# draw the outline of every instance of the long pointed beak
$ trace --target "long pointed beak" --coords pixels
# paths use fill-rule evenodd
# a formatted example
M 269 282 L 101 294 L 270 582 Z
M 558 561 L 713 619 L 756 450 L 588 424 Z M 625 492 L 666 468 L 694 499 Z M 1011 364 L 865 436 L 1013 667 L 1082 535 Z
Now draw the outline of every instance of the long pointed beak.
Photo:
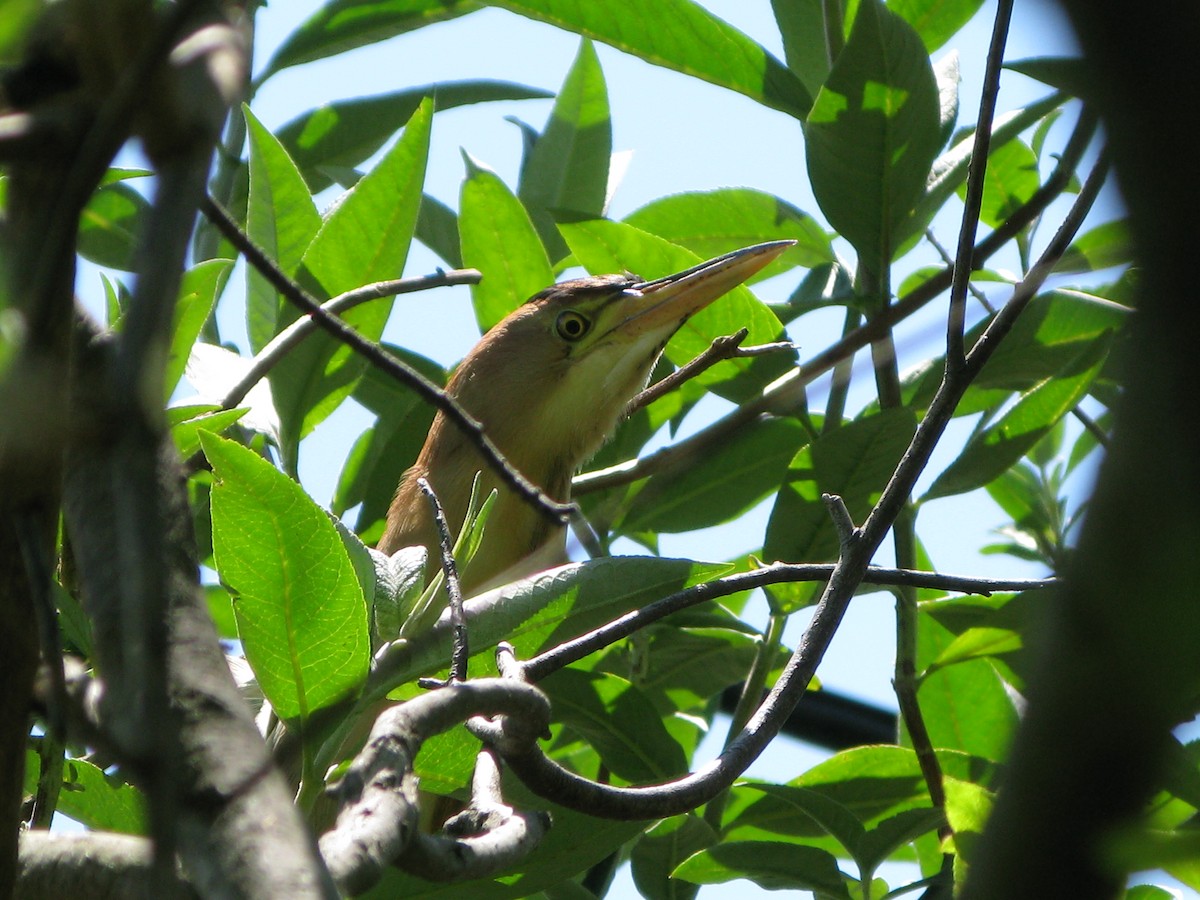
M 629 338 L 663 330 L 669 335 L 690 317 L 758 272 L 797 242 L 790 240 L 781 240 L 754 245 L 712 259 L 675 274 L 654 280 L 635 284 L 627 288 L 622 299 L 625 316 L 614 329 Z

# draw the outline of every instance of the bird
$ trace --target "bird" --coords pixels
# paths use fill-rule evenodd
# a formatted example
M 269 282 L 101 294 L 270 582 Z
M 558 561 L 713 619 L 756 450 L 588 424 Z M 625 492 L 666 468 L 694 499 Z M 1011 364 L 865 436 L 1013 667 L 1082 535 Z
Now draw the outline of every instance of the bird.
M 668 276 L 647 281 L 631 273 L 590 276 L 560 282 L 540 291 L 488 331 L 459 364 L 445 392 L 483 426 L 483 430 L 512 466 L 553 500 L 569 501 L 571 478 L 614 431 L 635 394 L 644 387 L 667 342 L 690 317 L 765 267 L 796 242 L 782 239 L 736 250 Z M 424 478 L 439 499 L 451 529 L 464 525 L 473 481 L 480 472 L 482 497 L 496 489 L 498 496 L 486 524 L 481 545 L 460 576 L 465 595 L 565 562 L 565 530 L 505 485 L 484 460 L 478 448 L 444 413 L 438 412 L 415 463 L 403 474 L 387 514 L 385 531 L 375 549 L 390 555 L 408 546 L 425 546 L 432 568 L 440 547 L 430 504 L 418 484 Z

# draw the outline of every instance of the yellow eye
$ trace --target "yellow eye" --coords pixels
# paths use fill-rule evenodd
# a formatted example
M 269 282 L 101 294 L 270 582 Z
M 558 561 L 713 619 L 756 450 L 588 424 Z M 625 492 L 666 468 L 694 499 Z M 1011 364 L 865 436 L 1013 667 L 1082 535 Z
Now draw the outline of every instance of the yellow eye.
M 574 342 L 582 338 L 590 329 L 591 323 L 588 318 L 573 310 L 566 310 L 557 317 L 555 324 L 558 335 L 565 340 Z

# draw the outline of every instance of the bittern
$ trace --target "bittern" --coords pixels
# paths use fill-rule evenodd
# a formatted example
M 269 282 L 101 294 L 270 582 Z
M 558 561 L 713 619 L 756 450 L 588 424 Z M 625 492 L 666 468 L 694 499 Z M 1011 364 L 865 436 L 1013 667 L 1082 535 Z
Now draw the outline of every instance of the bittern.
M 463 360 L 448 385 L 447 393 L 484 426 L 485 432 L 513 466 L 555 500 L 568 500 L 572 475 L 612 433 L 636 392 L 643 387 L 668 340 L 691 316 L 762 269 L 795 242 L 775 241 L 738 250 L 669 276 L 647 281 L 630 274 L 578 278 L 545 288 L 490 330 Z M 460 528 L 466 516 L 471 486 L 476 472 L 482 472 L 483 497 L 494 488 L 500 492 L 487 523 L 482 545 L 462 576 L 464 591 L 513 579 L 565 560 L 565 532 L 502 484 L 476 448 L 446 416 L 438 412 L 415 464 L 404 475 L 390 508 L 380 550 L 389 554 L 405 546 L 424 545 L 437 560 L 437 536 L 428 502 L 416 483 L 424 476 L 439 497 L 451 528 Z

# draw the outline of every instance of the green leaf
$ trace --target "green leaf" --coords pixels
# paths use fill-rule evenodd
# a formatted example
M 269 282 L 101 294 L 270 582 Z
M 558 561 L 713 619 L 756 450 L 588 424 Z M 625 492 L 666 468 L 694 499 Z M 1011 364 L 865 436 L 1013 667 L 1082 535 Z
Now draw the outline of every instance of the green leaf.
M 140 792 L 118 776 L 108 775 L 97 766 L 84 760 L 68 758 L 63 763 L 62 786 L 57 805 L 58 811 L 81 823 L 89 829 L 137 835 L 146 834 L 147 824 L 143 798 Z M 26 752 L 25 779 L 25 792 L 31 795 L 36 793 L 40 767 L 40 757 L 33 749 Z
M 246 227 L 249 238 L 288 275 L 295 275 L 305 251 L 320 228 L 321 220 L 304 179 L 285 148 L 268 129 L 260 123 L 248 106 L 243 106 L 249 145 L 249 189 Z M 252 350 L 259 352 L 281 328 L 281 301 L 272 285 L 252 266 L 247 266 L 247 330 Z
M 680 532 L 711 526 L 734 518 L 777 489 L 791 460 L 807 438 L 806 430 L 794 419 L 775 418 L 753 422 L 697 461 L 679 470 L 665 472 L 651 477 L 635 497 L 629 510 L 617 527 L 623 534 L 649 530 L 659 532 Z
M 685 859 L 694 853 L 712 846 L 718 841 L 718 835 L 701 817 L 691 814 L 659 821 L 636 842 L 630 855 L 631 873 L 641 896 L 656 900 L 689 900 L 696 895 L 698 887 L 671 877 L 672 871 Z
M 949 198 L 967 178 L 973 150 L 974 128 L 964 130 L 958 142 L 938 158 L 933 165 L 924 195 L 896 234 L 895 246 L 903 246 L 922 233 Z M 1066 100 L 1063 94 L 1055 93 L 1028 106 L 997 117 L 994 123 L 990 147 L 993 152 L 1047 116 L 1055 114 Z
M 567 248 L 556 228 L 555 220 L 564 214 L 568 219 L 595 218 L 603 214 L 609 177 L 609 165 L 612 152 L 612 129 L 606 83 L 592 43 L 585 39 L 556 99 L 547 124 L 523 162 L 518 192 L 551 258 L 557 261 L 566 255 Z
M 258 78 L 259 84 L 284 68 L 324 58 L 412 31 L 427 25 L 457 17 L 478 9 L 480 5 L 472 0 L 332 0 L 322 6 L 281 44 Z
M 474 598 L 466 607 L 473 654 L 486 654 L 481 663 L 494 667 L 490 652 L 501 639 L 513 644 L 520 658 L 527 658 L 551 646 L 584 633 L 616 617 L 685 587 L 721 576 L 730 566 L 656 557 L 610 557 L 559 567 Z M 386 660 L 387 688 L 445 669 L 450 652 L 451 632 L 445 621 L 394 650 Z
M 432 103 L 426 100 L 414 115 L 399 139 L 375 167 L 344 195 L 327 216 L 305 252 L 302 263 L 306 275 L 318 282 L 327 296 L 334 296 L 367 283 L 400 277 L 412 239 L 421 198 L 430 134 Z M 281 451 L 286 470 L 293 471 L 298 443 L 348 396 L 364 367 L 360 356 L 328 335 L 321 333 L 309 336 L 271 371 L 270 380 L 281 422 Z M 361 305 L 341 316 L 364 338 L 378 341 L 393 305 L 390 298 Z
M 703 260 L 685 249 L 626 224 L 602 220 L 560 225 L 560 229 L 577 261 L 593 274 L 629 271 L 646 278 L 657 278 L 688 268 Z M 781 327 L 777 318 L 744 286 L 738 286 L 689 319 L 670 340 L 665 351 L 668 359 L 677 366 L 684 364 L 707 349 L 715 338 L 736 333 L 742 326 L 749 330 L 746 345 L 765 343 L 780 339 Z M 745 399 L 790 366 L 784 353 L 751 358 L 723 361 L 695 378 L 697 383 L 733 400 Z
M 915 430 L 915 419 L 911 409 L 894 408 L 854 421 L 832 431 L 823 433 L 816 442 L 800 450 L 790 465 L 770 516 L 765 537 L 764 556 L 768 561 L 811 562 L 832 560 L 838 555 L 838 538 L 821 497 L 823 492 L 841 495 L 854 521 L 861 522 L 877 499 L 908 445 Z
M 984 182 L 984 191 L 980 213 L 980 220 L 992 228 L 998 227 L 1031 198 L 1040 186 L 1037 158 L 1033 151 L 1020 140 L 1012 140 L 995 149 L 989 156 Z M 964 182 L 958 191 L 960 197 L 965 197 L 966 186 Z
M 1090 84 L 1090 76 L 1087 68 L 1081 59 L 1064 57 L 1042 57 L 1006 62 L 1004 67 L 1082 99 L 1093 99 L 1094 90 Z
M 430 195 L 424 193 L 419 213 L 414 236 L 450 266 L 457 268 L 463 267 L 461 253 L 457 214 L 443 203 Z
M 1105 361 L 1110 341 L 1100 339 L 1084 349 L 1064 373 L 1044 381 L 1022 395 L 1015 405 L 984 430 L 973 435 L 957 459 L 940 474 L 923 497 L 922 501 L 969 491 L 983 486 L 1017 463 L 1050 429 L 1056 422 L 1082 399 Z
M 807 890 L 817 892 L 822 897 L 851 899 L 846 885 L 847 879 L 838 868 L 836 857 L 823 850 L 789 843 L 761 841 L 733 842 L 728 841 L 692 856 L 675 870 L 674 876 L 698 884 L 715 884 L 745 878 L 768 890 Z
M 907 21 L 921 37 L 928 53 L 932 54 L 963 28 L 982 6 L 982 0 L 890 0 L 888 8 Z
M 78 250 L 81 255 L 98 265 L 126 271 L 134 271 L 137 267 L 135 256 L 139 232 L 151 205 L 135 188 L 121 182 L 106 184 L 92 195 L 80 216 L 78 240 Z
M 491 0 L 490 4 L 584 35 L 656 64 L 738 92 L 765 105 L 803 119 L 813 102 L 803 84 L 780 62 L 752 39 L 696 4 L 685 0 L 662 0 L 650 5 L 634 0 L 609 0 L 601 4 L 590 0 Z
M 774 240 L 792 239 L 799 242 L 757 275 L 752 281 L 776 275 L 795 266 L 812 267 L 835 260 L 829 236 L 813 218 L 779 197 L 749 188 L 723 188 L 711 191 L 681 193 L 657 199 L 638 209 L 623 220 L 627 224 L 685 247 L 703 259 L 712 258 L 755 243 Z
M 922 195 L 938 146 L 940 106 L 936 81 L 924 45 L 909 25 L 876 0 L 862 0 L 847 43 L 815 101 L 806 126 L 808 170 L 816 198 L 830 223 L 855 247 L 864 263 L 874 272 L 883 272 L 898 248 L 900 228 Z
M 242 408 L 223 410 L 211 405 L 194 407 L 174 407 L 167 410 L 168 423 L 171 435 L 181 457 L 186 460 L 200 449 L 199 433 L 203 432 L 221 434 L 246 414 L 246 409 Z
M 412 116 L 426 97 L 433 97 L 435 112 L 483 102 L 547 98 L 554 95 L 545 90 L 507 82 L 483 80 L 443 82 L 376 96 L 355 98 L 324 104 L 293 119 L 278 129 L 278 139 L 289 152 L 314 193 L 333 184 L 326 170 L 333 168 L 355 168 L 374 155 Z
M 686 773 L 688 765 L 687 757 L 668 732 L 659 713 L 642 692 L 626 680 L 610 673 L 588 672 L 570 668 L 559 671 L 539 685 L 550 698 L 555 718 L 586 739 L 614 775 L 631 783 L 661 782 Z
M 185 371 L 192 347 L 197 340 L 216 304 L 234 264 L 232 260 L 222 259 L 211 259 L 199 263 L 186 271 L 181 280 L 178 300 L 175 307 L 171 344 L 164 372 L 165 400 L 169 400 Z
M 553 283 L 554 277 L 546 251 L 524 206 L 496 174 L 467 157 L 468 176 L 463 182 L 460 199 L 459 230 L 464 264 L 478 269 L 484 274 L 481 282 L 471 286 L 472 301 L 481 332 L 487 331 L 537 292 Z
M 772 7 L 784 46 L 785 56 L 789 68 L 802 82 L 811 96 L 816 94 L 828 76 L 830 65 L 825 33 L 825 17 L 823 0 L 772 0 Z
M 1127 219 L 1117 219 L 1093 228 L 1076 238 L 1055 266 L 1055 273 L 1091 272 L 1132 263 L 1134 252 L 1133 239 Z
M 265 694 L 282 719 L 307 718 L 311 713 L 357 691 L 365 678 L 370 657 L 367 612 L 362 590 L 347 550 L 328 514 L 315 505 L 300 487 L 256 454 L 236 443 L 203 433 L 199 439 L 216 477 L 211 499 L 214 554 L 221 579 L 235 592 L 235 613 L 244 650 Z

